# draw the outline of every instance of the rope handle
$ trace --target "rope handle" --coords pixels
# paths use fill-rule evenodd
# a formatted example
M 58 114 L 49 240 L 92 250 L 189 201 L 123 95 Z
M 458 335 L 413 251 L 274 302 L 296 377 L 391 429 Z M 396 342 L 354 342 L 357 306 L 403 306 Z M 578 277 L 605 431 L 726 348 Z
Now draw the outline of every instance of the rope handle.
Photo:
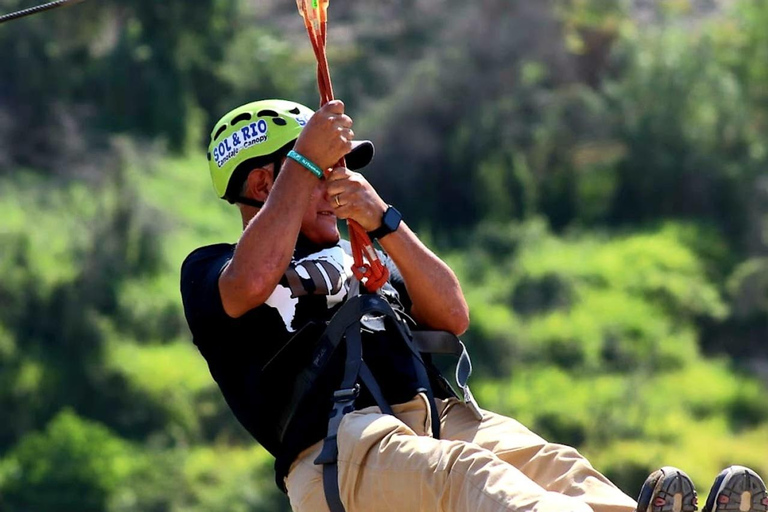
M 321 106 L 333 100 L 334 96 L 326 50 L 327 36 L 327 11 L 330 0 L 297 0 L 298 9 L 304 20 L 306 29 L 318 63 L 317 72 Z M 347 222 L 354 261 L 353 273 L 369 292 L 374 292 L 380 289 L 387 281 L 389 277 L 389 271 L 380 260 L 366 231 L 355 221 L 348 218 Z M 343 157 L 338 164 L 346 168 L 346 163 Z

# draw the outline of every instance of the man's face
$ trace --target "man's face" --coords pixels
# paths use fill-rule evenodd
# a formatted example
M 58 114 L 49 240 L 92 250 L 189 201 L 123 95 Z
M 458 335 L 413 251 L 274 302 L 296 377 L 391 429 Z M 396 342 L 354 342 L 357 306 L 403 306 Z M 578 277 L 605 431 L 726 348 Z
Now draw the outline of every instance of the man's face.
M 334 213 L 331 204 L 326 196 L 326 181 L 318 181 L 302 220 L 301 229 L 301 233 L 308 239 L 314 243 L 323 246 L 328 246 L 333 245 L 339 241 L 340 237 L 337 224 L 337 218 Z
M 300 231 L 310 241 L 321 246 L 330 246 L 335 244 L 340 240 L 340 235 L 337 224 L 337 218 L 334 213 L 333 208 L 326 195 L 326 181 L 318 180 L 303 217 Z M 266 168 L 274 172 L 274 165 Z M 284 157 L 280 165 L 286 161 Z

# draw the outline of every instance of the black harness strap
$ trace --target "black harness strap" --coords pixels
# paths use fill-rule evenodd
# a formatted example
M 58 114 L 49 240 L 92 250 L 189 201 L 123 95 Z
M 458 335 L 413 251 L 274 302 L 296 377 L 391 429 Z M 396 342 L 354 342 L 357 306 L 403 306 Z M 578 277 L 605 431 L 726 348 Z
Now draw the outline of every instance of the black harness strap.
M 348 300 L 335 314 L 318 342 L 311 364 L 307 367 L 297 376 L 290 403 L 292 407 L 287 408 L 279 421 L 279 427 L 281 434 L 281 442 L 288 425 L 299 410 L 302 398 L 313 387 L 319 376 L 322 373 L 350 327 L 355 326 L 359 336 L 360 331 L 360 319 L 365 313 L 370 311 L 382 314 L 386 314 L 385 308 L 379 303 L 371 300 L 372 295 L 361 295 Z M 393 318 L 397 318 L 394 312 L 384 300 L 380 299 L 385 304 Z
M 362 364 L 362 343 L 359 319 L 347 327 L 345 334 L 347 352 L 343 379 L 339 390 L 334 393 L 333 400 L 333 406 L 329 418 L 328 431 L 320 455 L 315 459 L 315 464 L 323 464 L 323 482 L 326 499 L 331 512 L 345 512 L 339 493 L 338 472 L 337 462 L 338 452 L 337 434 L 342 419 L 344 415 L 354 410 L 354 402 L 359 394 L 360 388 L 357 380 Z
M 448 354 L 458 356 L 459 362 L 456 371 L 456 382 L 464 396 L 464 400 L 479 420 L 483 417 L 466 383 L 472 370 L 470 360 L 463 343 L 455 336 L 449 333 L 426 331 L 412 332 L 384 298 L 378 295 L 367 294 L 351 298 L 342 306 L 325 329 L 316 346 L 311 364 L 303 369 L 296 379 L 289 405 L 283 412 L 279 421 L 281 439 L 296 413 L 300 409 L 303 397 L 312 389 L 338 347 L 344 340 L 346 349 L 344 372 L 340 387 L 333 395 L 326 436 L 320 453 L 314 462 L 323 465 L 323 484 L 327 502 L 331 512 L 345 512 L 339 493 L 338 458 L 338 430 L 344 415 L 353 411 L 360 392 L 360 381 L 364 385 L 384 414 L 393 414 L 392 408 L 363 357 L 362 332 L 364 317 L 377 316 L 383 321 L 385 330 L 391 334 L 395 343 L 399 337 L 412 354 L 417 380 L 418 391 L 426 394 L 430 408 L 433 438 L 440 439 L 440 423 L 435 398 L 429 378 L 428 367 L 420 353 Z M 438 371 L 430 367 L 447 393 L 456 394 Z M 270 366 L 278 354 L 264 366 Z
M 395 415 L 390 405 L 386 400 L 381 389 L 371 371 L 365 362 L 363 360 L 360 370 L 359 377 L 370 393 L 381 410 L 383 414 Z
M 482 420 L 482 412 L 469 387 L 468 380 L 472 373 L 472 365 L 471 360 L 464 344 L 459 338 L 452 334 L 444 331 L 414 331 L 412 335 L 417 351 L 424 353 L 453 355 L 459 358 L 455 371 L 455 379 L 458 386 L 461 390 L 464 403 L 469 406 L 474 415 L 478 420 Z
M 346 346 L 346 355 L 344 375 L 339 390 L 334 393 L 332 409 L 330 413 L 327 434 L 320 453 L 314 462 L 323 465 L 323 485 L 327 503 L 331 512 L 345 512 L 339 492 L 338 463 L 338 430 L 343 416 L 354 409 L 354 402 L 359 393 L 358 379 L 362 381 L 384 414 L 394 414 L 375 378 L 363 358 L 361 330 L 361 319 L 366 315 L 376 313 L 382 316 L 388 331 L 396 333 L 409 349 L 416 360 L 414 366 L 417 376 L 419 391 L 426 393 L 430 404 L 433 437 L 439 438 L 440 428 L 436 404 L 423 358 L 410 339 L 410 330 L 400 319 L 385 299 L 377 295 L 362 295 L 349 300 L 336 314 L 327 329 L 312 366 L 315 372 L 322 371 L 322 367 L 343 338 Z M 340 332 L 343 325 L 343 336 Z
M 433 439 L 440 439 L 440 425 L 439 414 L 437 410 L 435 397 L 427 374 L 426 365 L 420 353 L 411 341 L 411 332 L 403 322 L 397 324 L 402 339 L 407 346 L 418 363 L 415 366 L 418 380 L 422 388 L 420 391 L 426 393 L 430 407 L 430 412 Z
M 338 470 L 337 463 L 335 462 L 323 465 L 323 489 L 330 512 L 346 512 L 340 497 L 339 488 Z

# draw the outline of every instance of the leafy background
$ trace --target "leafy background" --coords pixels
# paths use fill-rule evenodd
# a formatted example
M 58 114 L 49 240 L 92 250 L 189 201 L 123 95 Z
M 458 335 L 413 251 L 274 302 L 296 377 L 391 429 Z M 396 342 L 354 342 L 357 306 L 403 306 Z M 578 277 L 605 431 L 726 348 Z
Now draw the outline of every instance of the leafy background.
M 472 310 L 472 327 L 465 337 L 477 366 L 473 386 L 483 406 L 517 418 L 552 441 L 574 445 L 633 497 L 648 472 L 664 464 L 683 467 L 704 493 L 720 468 L 739 462 L 768 475 L 768 93 L 768 4 L 760 0 L 482 0 L 459 3 L 442 0 L 333 0 L 329 48 L 335 88 L 356 121 L 356 132 L 375 141 L 379 153 L 367 177 L 459 274 Z M 316 105 L 314 59 L 293 2 L 287 0 L 101 0 L 3 25 L 0 29 L 0 415 L 0 511 L 289 511 L 274 485 L 270 457 L 247 436 L 228 411 L 186 329 L 178 291 L 178 270 L 183 257 L 198 245 L 238 239 L 237 211 L 212 195 L 204 153 L 209 128 L 223 112 L 252 99 L 281 96 Z M 33 5 L 32 1 L 0 0 L 0 13 Z

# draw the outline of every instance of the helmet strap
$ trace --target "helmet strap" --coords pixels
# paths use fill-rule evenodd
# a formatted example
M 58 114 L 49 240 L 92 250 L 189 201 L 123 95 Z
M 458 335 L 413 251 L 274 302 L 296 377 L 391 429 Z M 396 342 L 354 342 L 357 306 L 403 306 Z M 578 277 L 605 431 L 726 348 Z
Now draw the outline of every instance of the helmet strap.
M 241 195 L 234 198 L 234 202 L 258 208 L 262 208 L 264 206 L 264 202 L 253 199 L 247 198 Z
M 249 198 L 239 195 L 234 200 L 235 202 L 259 208 L 261 208 L 264 206 L 264 202 Z M 282 163 L 283 156 L 277 156 L 276 160 L 273 162 L 274 166 L 273 179 L 273 184 L 276 179 Z
M 282 162 L 282 158 L 280 155 L 273 163 L 274 168 L 273 175 L 273 183 L 276 181 L 278 174 L 281 169 Z
M 246 160 L 238 165 L 233 174 L 228 185 L 227 192 L 223 198 L 228 200 L 231 203 L 238 203 L 259 208 L 264 207 L 264 202 L 245 197 L 241 194 L 234 194 L 235 191 L 242 188 L 242 185 L 251 171 L 257 168 L 262 168 L 271 163 L 273 164 L 273 183 L 275 182 L 282 165 L 284 157 L 293 147 L 295 140 L 289 142 L 272 155 Z

